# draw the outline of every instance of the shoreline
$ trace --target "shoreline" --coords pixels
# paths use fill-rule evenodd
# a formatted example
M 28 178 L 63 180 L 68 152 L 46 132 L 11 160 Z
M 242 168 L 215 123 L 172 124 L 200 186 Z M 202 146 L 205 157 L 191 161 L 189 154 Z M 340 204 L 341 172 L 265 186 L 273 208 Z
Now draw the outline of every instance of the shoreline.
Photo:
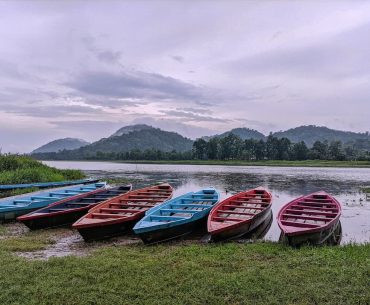
M 229 161 L 207 160 L 136 160 L 39 160 L 43 162 L 53 161 L 68 162 L 99 162 L 116 163 L 139 164 L 152 164 L 175 165 L 210 165 L 233 166 L 257 166 L 264 167 L 262 166 L 277 167 L 311 167 L 342 168 L 370 168 L 370 161 L 324 161 L 318 160 L 296 161 L 279 161 L 281 160 L 273 161 Z

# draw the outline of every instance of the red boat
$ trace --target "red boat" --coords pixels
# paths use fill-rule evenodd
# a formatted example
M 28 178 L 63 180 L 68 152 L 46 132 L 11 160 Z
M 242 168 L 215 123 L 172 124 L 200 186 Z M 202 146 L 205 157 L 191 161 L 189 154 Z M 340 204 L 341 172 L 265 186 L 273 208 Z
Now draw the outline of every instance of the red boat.
M 264 189 L 260 187 L 247 191 L 241 192 L 219 203 L 212 209 L 208 218 L 208 232 L 210 233 L 212 241 L 218 241 L 234 239 L 238 238 L 252 231 L 264 222 L 270 214 L 271 208 L 271 194 Z
M 324 191 L 320 191 L 294 200 L 283 207 L 278 214 L 278 225 L 282 231 L 280 240 L 293 246 L 299 246 L 303 244 L 321 245 L 324 244 L 339 244 L 341 236 L 341 225 L 339 220 L 341 213 L 341 207 L 338 201 Z
M 84 239 L 86 241 L 95 240 L 99 240 L 119 235 L 132 229 L 136 222 L 142 218 L 147 210 L 171 198 L 173 193 L 173 189 L 168 183 L 159 185 L 148 187 L 130 192 L 103 202 L 90 209 L 88 213 L 73 224 L 73 228 L 77 229 Z

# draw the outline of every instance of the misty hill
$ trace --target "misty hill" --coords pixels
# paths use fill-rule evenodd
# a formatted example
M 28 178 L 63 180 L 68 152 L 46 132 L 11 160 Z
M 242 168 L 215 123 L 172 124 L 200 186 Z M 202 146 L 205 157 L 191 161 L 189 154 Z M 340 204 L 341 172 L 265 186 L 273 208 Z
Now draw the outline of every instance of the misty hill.
M 118 130 L 113 134 L 112 133 L 111 137 L 120 136 L 125 135 L 123 134 L 128 134 L 134 131 L 148 130 L 153 129 L 153 127 L 145 124 L 135 124 L 137 125 L 132 125 L 123 127 Z
M 63 151 L 53 155 L 47 154 L 36 154 L 35 157 L 40 158 L 73 159 L 82 159 L 94 156 L 100 153 L 123 153 L 135 150 L 144 151 L 150 149 L 159 150 L 163 152 L 170 152 L 174 150 L 181 152 L 189 151 L 192 149 L 193 141 L 178 134 L 179 133 L 165 131 L 147 125 L 143 128 L 137 125 L 122 128 L 108 138 L 104 138 L 89 145 L 70 151 Z
M 61 139 L 58 139 L 50 142 L 32 151 L 32 154 L 36 153 L 55 152 L 61 151 L 64 150 L 73 150 L 90 144 L 90 143 L 81 139 L 73 138 L 65 138 Z
M 302 126 L 294 128 L 284 131 L 276 132 L 272 134 L 274 137 L 281 138 L 285 137 L 293 142 L 297 142 L 304 141 L 308 146 L 312 146 L 315 141 L 323 141 L 327 140 L 328 142 L 335 141 L 340 141 L 343 143 L 347 143 L 354 142 L 358 140 L 370 140 L 370 135 L 367 133 L 357 133 L 353 132 L 336 130 L 325 127 L 322 127 L 311 125 L 307 126 Z
M 203 137 L 203 139 L 208 141 L 208 140 L 212 138 L 212 137 L 223 138 L 229 135 L 229 134 L 233 134 L 239 137 L 243 140 L 249 139 L 253 139 L 258 140 L 265 139 L 265 135 L 256 130 L 251 129 L 247 128 L 236 128 L 221 134 L 209 137 Z

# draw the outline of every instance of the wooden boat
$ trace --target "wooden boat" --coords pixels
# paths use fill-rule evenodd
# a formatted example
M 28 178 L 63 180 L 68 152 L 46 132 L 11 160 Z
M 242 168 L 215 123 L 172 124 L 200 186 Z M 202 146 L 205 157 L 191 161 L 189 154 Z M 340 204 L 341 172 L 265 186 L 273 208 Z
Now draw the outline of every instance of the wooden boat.
M 18 217 L 17 220 L 23 223 L 32 230 L 39 229 L 61 226 L 70 225 L 87 213 L 89 209 L 102 202 L 111 198 L 127 193 L 132 190 L 132 185 L 124 185 L 106 189 L 100 189 L 87 193 L 83 193 L 74 197 L 64 199 L 25 215 Z
M 239 238 L 253 230 L 266 220 L 271 210 L 271 194 L 264 189 L 262 187 L 242 192 L 226 199 L 218 204 L 212 209 L 208 218 L 207 226 L 212 241 L 221 241 Z
M 135 223 L 143 217 L 146 211 L 154 206 L 170 199 L 173 193 L 173 188 L 168 184 L 162 184 L 160 185 L 152 186 L 130 192 L 103 202 L 93 208 L 84 216 L 74 223 L 72 227 L 78 230 L 84 239 L 86 241 L 103 239 L 123 234 L 132 229 Z
M 72 187 L 67 187 L 54 189 L 46 191 L 40 191 L 23 195 L 16 196 L 0 199 L 0 222 L 15 220 L 19 216 L 26 214 L 35 210 L 46 206 L 57 201 L 84 193 L 87 193 L 106 186 L 105 182 L 100 183 L 96 183 L 85 185 L 80 185 Z
M 211 209 L 219 200 L 219 194 L 215 189 L 211 188 L 209 189 L 204 189 L 195 193 L 191 192 L 168 201 L 148 211 L 143 219 L 136 224 L 133 230 L 146 244 L 170 240 L 189 234 L 200 225 L 205 223 L 207 217 Z
M 341 232 L 341 229 L 339 220 L 341 213 L 341 207 L 339 202 L 334 198 L 325 192 L 321 191 L 294 200 L 283 207 L 278 214 L 278 224 L 282 232 L 281 233 L 280 240 L 285 243 L 295 246 L 299 246 L 303 244 L 320 245 L 328 243 L 332 245 L 336 241 L 332 239 L 338 239 Z
M 96 179 L 82 179 L 80 180 L 73 180 L 69 181 L 53 182 L 35 183 L 21 184 L 1 185 L 0 186 L 0 191 L 5 191 L 17 189 L 32 188 L 36 187 L 41 189 L 44 188 L 60 187 L 73 185 L 97 183 L 100 180 Z

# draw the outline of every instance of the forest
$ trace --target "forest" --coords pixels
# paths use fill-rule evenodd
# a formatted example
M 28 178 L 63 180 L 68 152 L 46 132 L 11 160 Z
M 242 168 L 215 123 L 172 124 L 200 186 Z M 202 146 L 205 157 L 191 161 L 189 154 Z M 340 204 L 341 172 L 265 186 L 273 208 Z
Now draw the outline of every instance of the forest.
M 307 160 L 366 161 L 370 161 L 370 153 L 359 140 L 349 144 L 344 144 L 340 141 L 316 141 L 310 148 L 303 141 L 295 143 L 286 138 L 278 138 L 271 135 L 264 140 L 247 139 L 243 140 L 234 134 L 230 134 L 222 138 L 216 137 L 206 140 L 201 138 L 194 141 L 192 150 L 183 152 L 173 151 L 167 152 L 152 148 L 143 150 L 138 149 L 134 149 L 124 152 L 87 152 L 83 155 L 79 155 L 72 151 L 66 150 L 58 152 L 33 154 L 33 156 L 39 159 L 48 160 L 221 160 L 225 161 L 230 160 L 256 161 L 263 160 L 290 160 L 294 161 Z

